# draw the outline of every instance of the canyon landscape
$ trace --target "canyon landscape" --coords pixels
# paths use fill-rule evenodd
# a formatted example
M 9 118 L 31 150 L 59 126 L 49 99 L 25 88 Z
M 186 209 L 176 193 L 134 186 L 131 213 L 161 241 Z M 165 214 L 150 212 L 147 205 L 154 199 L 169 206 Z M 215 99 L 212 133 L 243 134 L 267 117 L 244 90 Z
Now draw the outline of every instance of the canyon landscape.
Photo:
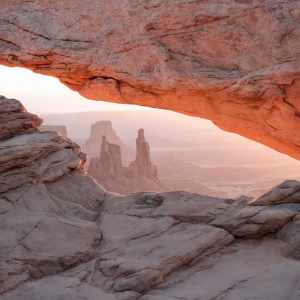
M 242 195 L 252 196 L 258 196 L 266 192 L 276 185 L 287 179 L 300 180 L 299 172 L 300 162 L 257 143 L 248 140 L 240 136 L 222 131 L 208 121 L 198 118 L 185 116 L 181 114 L 159 110 L 145 112 L 133 111 L 98 111 L 63 114 L 42 114 L 45 124 L 65 124 L 68 131 L 68 136 L 82 146 L 83 152 L 88 154 L 87 168 L 91 158 L 99 156 L 103 131 L 99 125 L 97 132 L 102 134 L 95 134 L 93 140 L 94 153 L 89 151 L 91 147 L 86 147 L 87 139 L 90 140 L 90 136 L 95 124 L 101 125 L 103 119 L 109 119 L 110 129 L 106 136 L 110 136 L 113 130 L 119 139 L 113 142 L 119 145 L 124 144 L 131 149 L 132 153 L 121 151 L 123 165 L 128 167 L 130 163 L 135 160 L 136 132 L 141 128 L 145 128 L 145 137 L 151 149 L 151 158 L 157 168 L 159 179 L 172 190 L 182 190 L 211 196 L 236 198 Z M 80 124 L 76 121 L 80 119 Z
M 56 78 L 71 90 L 90 100 L 139 105 L 174 111 L 114 112 L 94 112 L 40 116 L 29 111 L 16 99 L 0 95 L 0 300 L 298 300 L 300 296 L 300 184 L 298 180 L 300 153 L 299 67 L 300 1 L 219 0 L 191 1 L 139 0 L 107 1 L 7 0 L 0 3 L 0 64 L 9 67 L 19 67 Z M 228 134 L 224 136 L 208 120 L 224 130 L 241 136 Z M 262 144 L 246 141 L 243 137 Z M 13 82 L 16 90 L 19 82 Z

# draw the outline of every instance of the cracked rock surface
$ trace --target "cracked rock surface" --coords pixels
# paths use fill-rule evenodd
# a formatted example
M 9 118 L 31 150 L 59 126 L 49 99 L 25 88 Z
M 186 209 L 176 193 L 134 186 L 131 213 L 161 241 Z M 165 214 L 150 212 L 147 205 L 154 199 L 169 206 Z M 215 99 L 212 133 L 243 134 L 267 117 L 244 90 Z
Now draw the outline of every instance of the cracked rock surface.
M 297 300 L 300 296 L 300 204 L 297 195 L 300 183 L 295 181 L 287 181 L 257 199 L 242 196 L 236 199 L 218 198 L 181 191 L 160 193 L 133 193 L 126 196 L 106 192 L 93 178 L 87 175 L 84 168 L 85 156 L 78 145 L 54 132 L 41 133 L 38 128 L 41 123 L 37 117 L 28 114 L 23 107 L 17 114 L 15 119 L 0 109 L 0 121 L 6 126 L 5 119 L 20 122 L 16 130 L 0 142 L 0 149 L 7 159 L 1 164 L 0 179 L 5 187 L 0 193 L 0 300 L 7 300 L 177 300 Z M 22 107 L 18 100 L 1 98 L 0 103 L 5 105 Z M 60 152 L 68 150 L 68 155 L 64 156 Z M 16 178 L 15 182 L 11 180 L 3 181 L 7 178 Z M 12 171 L 15 177 L 8 176 Z M 8 151 L 12 146 L 15 151 Z M 32 149 L 31 157 L 28 148 Z
M 299 140 L 300 116 L 299 96 L 300 88 L 300 62 L 299 57 L 300 37 L 300 0 L 207 0 L 203 1 L 185 0 L 119 0 L 113 1 L 97 0 L 50 0 L 38 1 L 5 0 L 0 2 L 0 64 L 13 67 L 23 67 L 39 73 L 56 77 L 65 85 L 89 99 L 134 104 L 171 110 L 208 119 L 224 130 L 236 133 L 266 145 L 300 160 Z

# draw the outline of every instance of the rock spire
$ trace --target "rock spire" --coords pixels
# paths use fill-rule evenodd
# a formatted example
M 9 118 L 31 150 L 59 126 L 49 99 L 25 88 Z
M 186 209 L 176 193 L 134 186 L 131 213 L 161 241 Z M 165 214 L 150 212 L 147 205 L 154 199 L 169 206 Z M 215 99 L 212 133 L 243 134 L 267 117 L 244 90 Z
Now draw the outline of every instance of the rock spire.
M 124 175 L 125 169 L 122 164 L 121 152 L 121 148 L 119 145 L 110 143 L 107 140 L 105 135 L 102 135 L 102 141 L 101 148 L 99 157 L 92 158 L 89 167 L 89 174 L 96 178 L 100 183 L 106 181 L 115 179 L 116 177 Z
M 138 137 L 136 140 L 136 158 L 134 162 L 130 165 L 130 168 L 132 168 L 133 172 L 139 174 L 143 175 L 149 178 L 156 177 L 157 177 L 157 170 L 156 166 L 152 163 L 150 156 L 150 147 L 148 143 L 145 139 L 144 133 L 144 129 L 140 129 L 138 132 Z
M 152 162 L 150 156 L 150 147 L 144 136 L 144 129 L 140 129 L 138 132 L 138 136 L 136 140 L 136 156 L 135 161 L 131 162 L 128 167 L 123 166 L 121 148 L 119 145 L 108 142 L 105 136 L 102 137 L 102 143 L 99 157 L 92 158 L 89 165 L 88 170 L 89 175 L 93 176 L 99 183 L 105 187 L 108 191 L 123 194 L 140 191 L 168 191 L 171 189 L 158 179 L 157 170 L 156 166 Z

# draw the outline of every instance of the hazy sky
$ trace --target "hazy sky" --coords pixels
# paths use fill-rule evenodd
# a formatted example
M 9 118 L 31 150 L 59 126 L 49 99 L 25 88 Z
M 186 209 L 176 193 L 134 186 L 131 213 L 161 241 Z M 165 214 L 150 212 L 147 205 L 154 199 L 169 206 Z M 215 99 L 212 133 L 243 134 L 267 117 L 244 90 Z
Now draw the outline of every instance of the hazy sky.
M 11 68 L 0 66 L 0 94 L 8 98 L 14 98 L 21 101 L 24 106 L 28 111 L 39 115 L 43 114 L 88 111 L 94 111 L 135 110 L 149 110 L 149 108 L 141 107 L 141 106 L 117 104 L 99 101 L 93 101 L 82 97 L 77 93 L 72 91 L 62 84 L 55 78 L 34 73 L 28 70 L 20 68 Z

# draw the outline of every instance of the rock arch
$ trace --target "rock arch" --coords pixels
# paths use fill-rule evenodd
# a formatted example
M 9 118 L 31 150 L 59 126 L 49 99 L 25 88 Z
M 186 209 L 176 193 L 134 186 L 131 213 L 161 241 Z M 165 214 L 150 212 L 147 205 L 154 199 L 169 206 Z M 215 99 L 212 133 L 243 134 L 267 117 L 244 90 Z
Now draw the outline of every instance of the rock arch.
M 8 0 L 0 4 L 0 64 L 12 67 L 23 67 L 39 73 L 56 77 L 71 89 L 90 99 L 135 104 L 171 110 L 208 119 L 224 130 L 236 133 L 261 143 L 300 160 L 300 107 L 299 103 L 300 81 L 299 39 L 300 31 L 300 1 L 233 1 L 173 1 L 155 0 L 146 1 L 133 0 L 101 1 L 86 0 L 62 1 L 50 0 L 29 2 Z

